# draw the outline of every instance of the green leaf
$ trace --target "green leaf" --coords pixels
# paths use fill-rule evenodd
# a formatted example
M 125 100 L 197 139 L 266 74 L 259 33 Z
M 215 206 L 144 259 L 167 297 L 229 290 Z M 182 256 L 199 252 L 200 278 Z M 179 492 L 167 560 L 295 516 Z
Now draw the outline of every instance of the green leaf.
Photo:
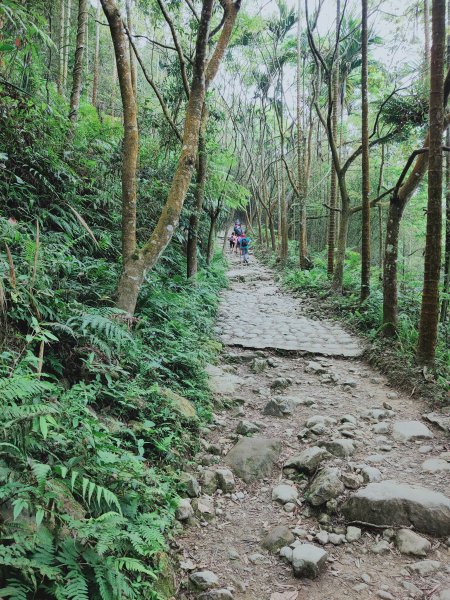
M 48 425 L 47 420 L 45 416 L 40 416 L 39 419 L 39 424 L 41 433 L 45 441 L 46 438 L 47 440 L 48 430 Z
M 45 513 L 44 509 L 40 508 L 36 511 L 36 525 L 39 527 L 41 524 L 45 515 Z
M 24 509 L 28 508 L 28 502 L 21 498 L 17 498 L 13 503 L 14 508 L 13 509 L 13 519 L 16 520 L 20 515 Z

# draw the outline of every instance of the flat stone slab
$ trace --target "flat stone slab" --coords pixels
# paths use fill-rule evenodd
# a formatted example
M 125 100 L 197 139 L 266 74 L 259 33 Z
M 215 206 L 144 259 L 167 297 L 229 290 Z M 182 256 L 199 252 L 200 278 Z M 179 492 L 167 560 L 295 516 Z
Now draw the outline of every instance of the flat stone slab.
M 413 525 L 417 531 L 441 537 L 450 535 L 450 499 L 441 493 L 419 486 L 403 484 L 391 480 L 378 483 L 372 483 L 354 493 L 342 506 L 342 511 L 348 522 L 358 521 L 378 525 L 407 527 Z
M 205 370 L 209 377 L 210 387 L 213 392 L 218 395 L 230 395 L 235 393 L 239 389 L 242 384 L 242 380 L 237 376 L 227 372 L 215 365 L 207 365 Z
M 429 439 L 434 436 L 427 426 L 419 421 L 400 421 L 393 424 L 392 436 L 398 441 L 404 442 L 425 439 Z
M 267 477 L 271 474 L 274 464 L 278 460 L 281 450 L 281 441 L 275 438 L 257 437 L 243 438 L 230 450 L 225 458 L 226 464 L 232 469 L 233 473 L 242 479 L 247 483 Z
M 274 282 L 270 271 L 260 266 L 252 256 L 253 264 L 249 267 L 233 269 L 228 272 L 230 287 L 222 293 L 222 301 L 217 324 L 219 331 L 219 339 L 225 345 L 259 349 L 272 349 L 305 352 L 329 356 L 358 357 L 363 353 L 363 349 L 357 340 L 334 322 L 316 321 L 301 314 L 300 303 L 295 299 L 280 289 Z M 251 289 L 245 289 L 250 301 L 242 302 L 237 301 L 244 281 L 247 285 L 251 285 Z M 235 332 L 242 332 L 238 336 Z

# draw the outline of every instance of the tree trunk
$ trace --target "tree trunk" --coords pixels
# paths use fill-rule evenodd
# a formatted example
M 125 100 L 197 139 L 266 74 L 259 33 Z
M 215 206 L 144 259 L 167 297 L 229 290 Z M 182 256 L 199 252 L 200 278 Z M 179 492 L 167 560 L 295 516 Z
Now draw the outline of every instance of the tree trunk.
M 110 108 L 110 113 L 113 118 L 115 115 L 115 99 L 116 93 L 117 71 L 117 64 L 115 59 L 113 62 L 112 83 L 111 89 Z
M 87 0 L 79 0 L 78 9 L 77 31 L 75 55 L 74 59 L 73 72 L 72 93 L 71 91 L 69 118 L 72 125 L 71 129 L 72 133 L 69 137 L 73 136 L 73 127 L 77 120 L 78 116 L 82 84 L 83 62 L 83 57 L 86 37 L 87 17 Z
M 92 98 L 92 102 L 93 106 L 97 107 L 98 86 L 99 76 L 99 61 L 100 39 L 100 25 L 99 21 L 100 15 L 100 0 L 97 0 L 96 16 L 96 20 L 95 27 L 96 27 L 95 40 L 94 61 L 93 68 L 93 77 Z
M 305 174 L 304 163 L 303 135 L 302 118 L 302 104 L 304 104 L 304 97 L 302 93 L 301 48 L 301 4 L 302 0 L 298 0 L 297 17 L 298 21 L 297 38 L 297 75 L 296 79 L 297 103 L 297 172 L 297 181 L 299 201 L 299 264 L 301 269 L 305 269 L 307 265 L 306 219 L 305 200 L 305 183 L 304 178 Z
M 197 178 L 195 192 L 195 204 L 194 209 L 190 216 L 189 223 L 187 249 L 187 277 L 190 278 L 196 276 L 198 269 L 197 253 L 198 239 L 198 233 L 199 219 L 203 208 L 206 180 L 207 161 L 205 139 L 205 132 L 200 133 L 198 148 L 197 171 Z M 202 118 L 206 123 L 206 115 Z M 206 107 L 202 108 L 205 112 Z
M 364 302 L 370 296 L 370 262 L 371 258 L 370 253 L 370 198 L 369 200 L 370 188 L 369 155 L 369 139 L 368 73 L 368 14 L 368 0 L 362 0 L 362 18 L 361 41 L 362 56 L 361 71 L 362 120 L 362 227 L 361 270 L 361 301 Z
M 171 240 L 177 226 L 196 161 L 204 100 L 207 88 L 216 75 L 222 58 L 229 42 L 240 6 L 240 2 L 222 0 L 225 17 L 220 36 L 209 62 L 207 64 L 207 53 L 210 25 L 214 0 L 204 0 L 197 35 L 192 81 L 185 119 L 182 148 L 167 199 L 158 221 L 151 234 L 149 239 L 140 250 L 133 253 L 129 260 L 125 262 L 118 288 L 118 306 L 130 314 L 134 314 L 141 284 L 147 272 L 152 269 Z M 115 0 L 102 0 L 113 4 Z
M 335 240 L 336 224 L 336 216 L 335 209 L 337 205 L 337 174 L 334 162 L 332 162 L 331 169 L 330 192 L 329 207 L 330 205 L 328 224 L 328 257 L 327 272 L 330 277 L 333 275 L 334 267 Z M 333 68 L 333 101 L 332 114 L 332 135 L 336 144 L 337 136 L 338 114 L 339 92 L 339 28 L 341 16 L 340 12 L 340 0 L 336 1 L 336 38 L 335 42 L 336 46 L 335 61 Z
M 131 44 L 129 44 L 130 64 L 132 84 L 133 90 L 136 97 L 137 94 L 137 76 L 135 60 L 134 53 Z M 126 0 L 127 27 L 131 37 L 133 34 L 132 6 L 132 0 Z
M 443 291 L 444 297 L 441 310 L 441 321 L 445 324 L 448 314 L 449 300 L 447 296 L 450 292 L 450 155 L 447 151 L 445 155 L 446 159 L 446 202 L 445 225 L 445 246 Z M 447 1 L 447 28 L 448 32 L 447 37 L 447 48 L 446 53 L 447 69 L 450 65 L 450 0 Z M 448 148 L 450 145 L 450 128 L 447 126 L 446 135 L 446 144 Z
M 57 89 L 59 94 L 62 95 L 64 90 L 64 74 L 65 52 L 65 0 L 61 0 L 60 24 L 59 37 L 58 69 Z
M 211 265 L 214 256 L 215 236 L 215 228 L 218 214 L 214 213 L 213 215 L 210 215 L 210 225 L 208 237 L 207 250 L 207 266 Z
M 430 66 L 430 19 L 429 17 L 430 13 L 429 0 L 424 0 L 423 6 L 424 14 L 424 53 L 425 77 L 429 78 L 428 77 L 428 73 Z
M 439 314 L 439 289 L 441 258 L 442 217 L 442 134 L 444 119 L 443 109 L 444 101 L 444 68 L 445 46 L 445 0 L 433 0 L 432 11 L 432 41 L 430 79 L 430 99 L 429 116 L 430 130 L 428 160 L 429 164 L 428 181 L 427 223 L 426 236 L 424 281 L 417 353 L 417 359 L 420 364 L 430 365 L 434 363 L 437 341 Z
M 348 205 L 343 203 L 340 221 L 335 267 L 333 277 L 333 290 L 338 293 L 342 293 L 343 283 L 343 277 L 345 260 L 350 214 Z
M 133 92 L 128 50 L 128 42 L 124 30 L 120 11 L 113 0 L 100 0 L 109 25 L 113 42 L 123 108 L 124 124 L 124 134 L 122 150 L 122 265 L 123 271 L 127 270 L 130 264 L 135 264 L 131 257 L 136 255 L 136 174 L 139 143 L 136 100 Z M 141 283 L 144 277 L 134 271 L 129 283 L 134 286 L 140 279 Z
M 63 89 L 65 89 L 67 84 L 68 72 L 69 53 L 70 45 L 70 39 L 71 17 L 71 8 L 72 0 L 67 0 L 66 19 L 65 29 L 64 52 L 64 57 L 63 80 Z
M 389 206 L 387 221 L 384 263 L 383 286 L 383 335 L 387 337 L 392 337 L 396 335 L 398 324 L 398 300 L 397 277 L 398 250 L 400 226 L 403 209 L 399 203 L 391 202 Z

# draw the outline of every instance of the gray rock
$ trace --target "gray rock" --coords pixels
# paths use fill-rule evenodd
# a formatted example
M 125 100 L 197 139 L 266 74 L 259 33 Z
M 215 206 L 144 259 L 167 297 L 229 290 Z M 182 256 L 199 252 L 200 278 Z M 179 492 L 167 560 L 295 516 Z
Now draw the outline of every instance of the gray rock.
M 213 392 L 218 395 L 231 395 L 238 391 L 242 384 L 241 378 L 239 376 L 228 373 L 220 367 L 212 365 L 208 365 L 205 369 L 210 379 L 210 386 Z
M 293 381 L 289 378 L 281 377 L 277 377 L 277 378 L 273 380 L 270 387 L 275 390 L 276 389 L 285 389 L 291 385 Z
M 189 498 L 184 498 L 179 501 L 178 506 L 176 510 L 176 516 L 177 520 L 183 522 L 188 520 L 193 517 L 194 511 Z
M 396 600 L 394 596 L 388 592 L 384 590 L 378 590 L 376 593 L 377 597 L 382 599 L 383 600 Z
M 182 487 L 186 492 L 188 496 L 192 498 L 200 496 L 200 486 L 198 481 L 192 474 L 187 472 L 183 472 L 180 476 L 180 483 Z
M 262 542 L 262 546 L 268 550 L 272 552 L 277 551 L 284 546 L 289 546 L 295 539 L 295 537 L 287 526 L 280 525 L 271 529 L 263 539 Z
M 214 501 L 209 495 L 203 495 L 199 498 L 193 500 L 193 505 L 194 511 L 198 513 L 201 518 L 206 520 L 210 520 L 215 516 Z
M 329 535 L 327 531 L 321 530 L 315 536 L 315 540 L 322 545 L 323 545 L 327 544 L 329 540 Z
M 353 415 L 349 414 L 345 414 L 341 419 L 341 423 L 349 423 L 355 425 L 357 424 L 357 418 Z
M 285 546 L 280 549 L 279 553 L 281 557 L 286 559 L 288 562 L 292 562 L 293 550 L 294 549 L 289 546 Z
M 450 431 L 450 416 L 449 416 L 434 412 L 433 412 L 423 415 L 426 420 L 435 425 L 441 429 L 446 432 Z
M 201 590 L 206 590 L 218 587 L 218 577 L 211 571 L 206 570 L 204 571 L 198 571 L 190 575 L 189 579 L 191 584 L 194 589 Z
M 272 492 L 272 500 L 279 502 L 283 504 L 294 502 L 298 499 L 298 493 L 297 489 L 293 486 L 285 484 L 280 484 L 275 487 Z
M 312 481 L 308 493 L 308 501 L 314 506 L 318 506 L 340 495 L 344 490 L 344 486 L 340 478 L 340 469 L 333 467 L 325 467 L 319 471 Z
M 237 433 L 243 435 L 247 435 L 259 432 L 260 430 L 260 426 L 250 421 L 245 420 L 241 420 L 238 424 L 236 430 Z
M 425 577 L 433 574 L 441 568 L 441 564 L 439 561 L 431 560 L 424 560 L 408 565 L 407 568 L 410 572 L 418 575 L 422 577 Z
M 433 595 L 431 599 L 432 600 L 450 600 L 450 588 L 448 588 L 440 591 L 437 595 Z
M 341 534 L 334 533 L 330 533 L 329 536 L 329 542 L 334 545 L 340 545 L 346 542 L 347 540 L 345 535 Z
M 303 577 L 311 579 L 318 577 L 321 572 L 325 570 L 328 554 L 323 549 L 311 544 L 301 544 L 294 549 L 292 559 L 293 570 L 296 577 Z
M 318 424 L 327 426 L 328 425 L 336 425 L 337 423 L 336 419 L 329 417 L 321 415 L 316 415 L 307 419 L 305 426 L 310 429 L 316 425 L 318 425 Z
M 256 358 L 252 361 L 251 366 L 251 368 L 254 373 L 261 373 L 267 368 L 268 364 L 268 363 L 267 359 L 261 358 Z
M 360 528 L 353 526 L 348 526 L 346 530 L 346 538 L 349 543 L 355 542 L 359 540 L 361 538 L 362 532 Z
M 330 441 L 325 441 L 320 443 L 320 445 L 326 447 L 327 451 L 336 456 L 340 458 L 348 458 L 355 452 L 355 447 L 353 441 L 345 438 L 341 438 Z
M 372 483 L 354 493 L 344 504 L 342 508 L 345 517 L 350 521 L 363 521 L 377 525 L 396 526 L 406 526 L 413 525 L 417 531 L 438 536 L 450 535 L 450 499 L 438 492 L 418 486 L 397 483 L 396 481 L 386 481 L 379 483 Z
M 432 432 L 422 423 L 418 421 L 402 421 L 394 423 L 392 434 L 395 440 L 405 442 L 432 438 L 433 436 Z
M 431 549 L 431 543 L 425 538 L 420 536 L 411 530 L 409 529 L 400 529 L 396 535 L 396 544 L 399 550 L 403 554 L 407 554 L 417 556 L 426 556 Z
M 215 470 L 218 487 L 220 489 L 225 493 L 230 493 L 234 491 L 235 487 L 235 481 L 234 476 L 231 470 L 226 468 L 219 468 Z
M 203 493 L 210 495 L 214 493 L 217 490 L 218 486 L 216 472 L 209 469 L 205 469 L 207 470 L 203 471 L 201 482 L 201 488 Z
M 390 545 L 388 541 L 384 540 L 380 540 L 380 541 L 374 544 L 371 548 L 372 552 L 376 554 L 385 554 L 390 551 Z
M 230 590 L 224 589 L 216 589 L 218 590 L 213 590 L 200 594 L 198 597 L 199 600 L 233 600 L 233 596 Z
M 307 530 L 304 529 L 300 527 L 296 527 L 293 529 L 293 533 L 294 535 L 300 537 L 298 538 L 304 539 L 306 538 L 308 534 Z
M 290 401 L 285 398 L 273 398 L 268 401 L 263 410 L 264 415 L 279 417 L 284 417 L 292 414 L 294 408 L 294 404 Z
M 365 465 L 361 467 L 361 473 L 364 483 L 372 483 L 381 481 L 382 477 L 381 471 L 375 467 L 369 466 L 370 465 Z
M 315 361 L 309 361 L 305 367 L 305 373 L 323 374 L 327 373 L 327 368 L 322 366 L 321 364 Z
M 385 409 L 373 408 L 366 411 L 361 415 L 363 419 L 368 420 L 372 422 L 377 422 L 392 416 L 389 411 Z
M 358 474 L 349 472 L 343 472 L 341 475 L 341 479 L 345 487 L 349 489 L 357 489 L 363 485 L 364 481 L 362 476 Z
M 234 474 L 241 478 L 247 483 L 269 476 L 281 452 L 281 441 L 277 439 L 261 437 L 254 437 L 250 438 L 243 438 L 230 450 L 225 459 L 226 464 L 233 470 Z
M 331 457 L 330 454 L 323 448 L 317 446 L 313 446 L 304 450 L 299 454 L 292 457 L 285 462 L 284 468 L 293 468 L 302 473 L 313 474 L 321 463 L 321 462 Z
M 408 581 L 403 581 L 402 584 L 403 588 L 408 592 L 409 597 L 411 597 L 415 599 L 420 599 L 424 597 L 424 594 L 421 589 L 420 589 L 412 583 Z M 450 600 L 450 595 L 448 599 L 449 600 Z
M 375 434 L 386 434 L 390 432 L 391 426 L 389 423 L 384 422 L 380 422 L 373 425 L 372 429 Z
M 425 461 L 422 465 L 422 471 L 432 473 L 450 471 L 450 463 L 440 458 L 432 458 Z
M 325 424 L 321 423 L 317 423 L 317 424 L 311 427 L 311 429 L 307 430 L 308 432 L 318 436 L 320 436 L 331 433 L 329 429 Z

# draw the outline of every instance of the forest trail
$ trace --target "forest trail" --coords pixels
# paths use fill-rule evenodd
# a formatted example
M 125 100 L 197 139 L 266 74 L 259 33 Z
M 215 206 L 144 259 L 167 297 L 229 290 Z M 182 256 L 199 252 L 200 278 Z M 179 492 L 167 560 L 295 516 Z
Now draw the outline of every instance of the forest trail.
M 302 315 L 302 303 L 280 289 L 269 270 L 254 262 L 248 267 L 240 266 L 235 256 L 231 257 L 230 288 L 224 292 L 216 330 L 224 344 L 221 366 L 210 366 L 209 373 L 216 400 L 215 424 L 203 430 L 202 451 L 196 458 L 198 465 L 191 474 L 190 499 L 185 500 L 179 514 L 180 520 L 189 522 L 177 540 L 180 553 L 181 583 L 176 599 L 296 600 L 383 599 L 429 598 L 442 600 L 450 598 L 450 552 L 446 540 L 450 534 L 450 501 L 443 494 L 449 494 L 450 448 L 448 434 L 450 415 L 433 413 L 429 419 L 439 421 L 440 428 L 423 416 L 432 409 L 419 399 L 393 390 L 389 383 L 364 361 L 360 342 L 333 323 L 312 320 Z M 353 516 L 342 517 L 341 502 L 367 488 L 368 483 L 374 494 L 363 507 L 358 520 L 369 521 L 371 507 L 373 521 L 386 527 L 347 527 Z M 308 568 L 322 571 L 316 579 L 294 578 L 292 555 L 300 557 L 304 543 L 316 546 L 319 556 Z M 393 522 L 409 527 L 412 520 L 419 535 L 410 529 L 386 528 Z M 277 548 L 293 544 L 282 559 Z M 295 465 L 283 471 L 283 466 L 296 455 Z M 427 488 L 416 493 L 404 484 Z M 304 330 L 307 335 L 299 341 L 297 335 Z M 312 556 L 310 547 L 305 549 L 309 560 Z M 299 454 L 311 447 L 309 455 Z M 306 565 L 297 561 L 298 570 Z M 376 483 L 394 480 L 394 484 Z

